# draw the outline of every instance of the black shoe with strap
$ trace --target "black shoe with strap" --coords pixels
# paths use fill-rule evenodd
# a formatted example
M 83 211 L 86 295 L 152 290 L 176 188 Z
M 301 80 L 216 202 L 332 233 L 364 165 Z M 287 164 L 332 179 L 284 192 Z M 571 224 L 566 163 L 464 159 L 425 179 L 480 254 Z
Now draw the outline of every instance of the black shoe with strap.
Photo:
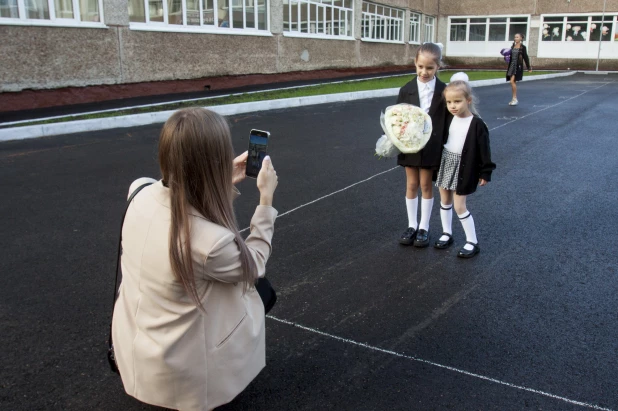
M 449 233 L 444 232 L 443 231 L 442 236 L 446 236 L 449 238 L 448 239 L 444 241 L 440 239 L 439 239 L 434 243 L 434 247 L 438 249 L 445 249 L 449 247 L 453 244 L 454 240 L 451 234 Z
M 421 229 L 417 232 L 416 238 L 413 245 L 416 247 L 423 248 L 428 246 L 429 244 L 429 233 L 427 230 Z
M 407 245 L 411 245 L 414 241 L 416 237 L 417 232 L 415 228 L 409 227 L 408 227 L 401 236 L 399 240 L 400 244 Z
M 480 252 L 480 250 L 479 245 L 469 241 L 465 243 L 473 246 L 473 250 L 467 250 L 464 245 L 458 253 L 458 257 L 463 258 L 471 258 L 473 257 Z

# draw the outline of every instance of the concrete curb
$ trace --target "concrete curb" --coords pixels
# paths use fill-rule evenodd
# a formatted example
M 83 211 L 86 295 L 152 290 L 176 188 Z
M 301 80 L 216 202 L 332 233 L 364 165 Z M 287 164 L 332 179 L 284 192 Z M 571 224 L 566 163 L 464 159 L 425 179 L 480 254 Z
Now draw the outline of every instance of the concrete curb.
M 150 124 L 164 123 L 175 110 L 93 119 L 73 121 L 0 129 L 0 141 L 6 141 L 51 136 L 65 134 L 149 125 Z M 398 95 L 399 88 L 385 89 L 292 98 L 225 105 L 207 107 L 211 110 L 226 116 L 252 112 L 281 109 L 319 104 L 350 101 L 373 98 L 389 97 Z M 471 87 L 481 87 L 502 84 L 507 84 L 504 78 L 470 81 Z M 530 81 L 569 76 L 577 72 L 570 72 L 524 77 L 523 81 Z

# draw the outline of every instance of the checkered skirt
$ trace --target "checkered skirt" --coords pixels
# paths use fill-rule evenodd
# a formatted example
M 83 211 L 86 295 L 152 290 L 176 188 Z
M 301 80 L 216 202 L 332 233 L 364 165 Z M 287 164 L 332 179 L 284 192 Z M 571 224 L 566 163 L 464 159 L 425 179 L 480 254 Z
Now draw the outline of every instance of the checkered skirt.
M 442 154 L 441 163 L 436 182 L 436 186 L 445 189 L 455 191 L 457 187 L 458 174 L 461 158 L 461 154 L 457 154 L 444 149 Z

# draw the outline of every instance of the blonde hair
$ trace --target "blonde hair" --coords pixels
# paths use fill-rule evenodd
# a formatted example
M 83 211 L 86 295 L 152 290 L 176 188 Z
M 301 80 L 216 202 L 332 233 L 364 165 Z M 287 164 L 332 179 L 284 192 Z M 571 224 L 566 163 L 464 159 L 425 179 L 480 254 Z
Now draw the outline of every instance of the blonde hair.
M 478 98 L 473 92 L 471 87 L 467 81 L 459 80 L 449 82 L 442 93 L 445 98 L 447 92 L 452 91 L 457 91 L 462 93 L 467 101 L 469 100 L 468 106 L 470 111 L 479 117 L 479 113 L 476 107 L 478 103 Z
M 442 50 L 439 44 L 426 42 L 420 46 L 417 50 L 415 57 L 415 64 L 418 59 L 419 55 L 422 53 L 428 54 L 432 56 L 433 60 L 438 67 L 438 68 L 442 66 Z
M 244 291 L 253 286 L 257 278 L 257 267 L 238 229 L 232 203 L 233 199 L 233 185 L 232 180 L 234 155 L 229 127 L 225 119 L 216 113 L 202 108 L 188 108 L 176 111 L 167 121 L 162 128 L 159 143 L 158 158 L 164 184 L 170 189 L 171 209 L 171 222 L 169 234 L 169 256 L 173 272 L 197 307 L 203 310 L 195 279 L 191 245 L 191 230 L 189 214 L 189 206 L 195 208 L 204 218 L 229 230 L 234 234 L 240 253 Z

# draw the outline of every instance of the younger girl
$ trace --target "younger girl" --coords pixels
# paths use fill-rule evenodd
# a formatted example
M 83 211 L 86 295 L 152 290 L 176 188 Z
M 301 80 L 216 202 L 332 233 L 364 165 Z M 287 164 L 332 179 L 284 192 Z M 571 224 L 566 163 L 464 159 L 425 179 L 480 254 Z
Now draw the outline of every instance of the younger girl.
M 511 57 L 506 76 L 506 80 L 510 81 L 512 89 L 512 99 L 508 104 L 513 106 L 518 104 L 517 95 L 517 90 L 516 81 L 521 81 L 523 77 L 523 67 L 524 61 L 529 72 L 532 72 L 526 47 L 522 44 L 523 36 L 518 33 L 514 37 L 514 41 L 511 47 Z
M 489 140 L 489 133 L 486 125 L 478 115 L 474 105 L 474 97 L 468 81 L 462 80 L 450 81 L 444 92 L 444 96 L 448 110 L 454 117 L 449 127 L 449 132 L 447 142 L 444 146 L 441 163 L 436 185 L 440 189 L 441 203 L 441 209 L 440 214 L 443 227 L 443 233 L 439 240 L 435 242 L 434 247 L 440 249 L 446 249 L 453 243 L 451 222 L 453 203 L 457 214 L 466 234 L 466 245 L 458 252 L 458 257 L 470 258 L 476 255 L 480 250 L 476 236 L 474 221 L 466 206 L 466 198 L 476 190 L 478 184 L 484 186 L 490 181 L 492 171 L 496 166 L 491 160 Z
M 423 43 L 416 52 L 415 63 L 417 76 L 400 89 L 397 103 L 408 103 L 419 107 L 429 114 L 432 120 L 433 128 L 432 134 L 427 144 L 420 152 L 412 154 L 399 154 L 397 163 L 405 168 L 407 182 L 406 197 L 406 206 L 409 225 L 399 239 L 400 244 L 408 245 L 412 244 L 417 247 L 427 247 L 429 243 L 429 222 L 433 204 L 432 177 L 439 168 L 442 149 L 445 138 L 445 123 L 452 117 L 447 111 L 442 97 L 442 93 L 446 85 L 435 76 L 441 64 L 441 47 L 433 43 Z M 418 202 L 417 198 L 419 185 L 422 193 L 420 225 L 417 220 Z

